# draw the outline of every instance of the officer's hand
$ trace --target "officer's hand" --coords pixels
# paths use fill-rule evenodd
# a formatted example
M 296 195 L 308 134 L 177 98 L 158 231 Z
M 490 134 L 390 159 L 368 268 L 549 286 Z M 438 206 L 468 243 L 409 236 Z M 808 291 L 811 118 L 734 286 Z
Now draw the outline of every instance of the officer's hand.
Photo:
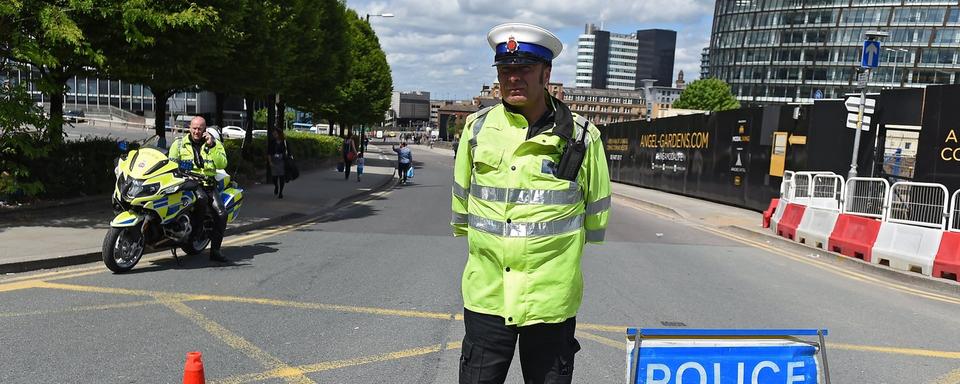
M 205 139 L 206 143 L 206 145 L 212 147 L 214 144 L 214 138 L 208 132 L 204 132 L 202 137 Z

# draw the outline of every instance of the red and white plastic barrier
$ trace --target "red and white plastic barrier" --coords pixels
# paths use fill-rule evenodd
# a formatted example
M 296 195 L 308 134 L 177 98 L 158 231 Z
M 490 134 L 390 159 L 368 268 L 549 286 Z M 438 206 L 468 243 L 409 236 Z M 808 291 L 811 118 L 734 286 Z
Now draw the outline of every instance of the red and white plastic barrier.
M 883 222 L 881 226 L 877 239 L 872 250 L 871 264 L 883 264 L 899 270 L 916 272 L 932 277 L 932 271 L 943 233 L 943 229 L 929 228 L 897 223 Z
M 780 199 L 773 199 L 763 218 L 764 227 L 768 226 L 780 236 L 876 264 L 887 265 L 895 269 L 920 273 L 924 275 L 960 281 L 960 190 L 951 196 L 949 215 L 947 210 L 946 188 L 938 184 L 903 182 L 891 185 L 882 179 L 856 178 L 844 182 L 842 177 L 824 172 L 797 172 L 784 179 Z
M 857 258 L 870 262 L 873 247 L 879 233 L 881 221 L 870 218 L 847 214 L 840 214 L 828 241 L 828 249 L 846 256 Z
M 828 241 L 838 220 L 840 213 L 838 210 L 817 208 L 809 208 L 805 210 L 802 220 L 797 230 L 797 240 L 801 243 L 813 246 L 822 249 L 827 249 L 828 245 Z
M 784 211 L 784 213 L 781 219 L 777 224 L 776 230 L 778 235 L 792 240 L 796 240 L 796 232 L 802 220 L 806 206 L 792 203 L 788 203 Z

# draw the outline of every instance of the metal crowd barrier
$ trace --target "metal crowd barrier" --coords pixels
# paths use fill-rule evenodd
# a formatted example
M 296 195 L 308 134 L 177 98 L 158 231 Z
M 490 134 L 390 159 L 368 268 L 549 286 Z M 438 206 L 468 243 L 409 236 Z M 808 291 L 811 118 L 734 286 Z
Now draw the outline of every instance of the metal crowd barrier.
M 792 193 L 793 184 L 794 180 L 795 172 L 787 170 L 784 171 L 783 180 L 780 187 L 780 197 L 781 199 L 789 201 L 790 193 Z
M 934 228 L 945 229 L 950 214 L 947 209 L 948 190 L 944 185 L 932 183 L 906 182 L 897 182 L 891 187 L 887 202 L 888 209 L 885 221 Z
M 828 209 L 837 211 L 841 211 L 841 198 L 842 200 L 845 185 L 843 177 L 835 174 L 818 174 L 813 177 L 811 200 L 811 207 Z
M 793 203 L 808 206 L 812 203 L 813 184 L 813 177 L 816 175 L 829 175 L 833 174 L 832 172 L 810 171 L 804 171 L 800 172 L 796 172 L 793 176 L 792 190 L 789 201 Z
M 951 198 L 950 219 L 949 223 L 948 230 L 952 232 L 960 232 L 960 190 L 956 190 L 953 194 Z
M 887 199 L 890 189 L 890 185 L 887 180 L 880 178 L 868 178 L 857 177 L 847 180 L 844 196 L 842 213 L 875 218 L 883 220 L 888 208 L 886 205 Z

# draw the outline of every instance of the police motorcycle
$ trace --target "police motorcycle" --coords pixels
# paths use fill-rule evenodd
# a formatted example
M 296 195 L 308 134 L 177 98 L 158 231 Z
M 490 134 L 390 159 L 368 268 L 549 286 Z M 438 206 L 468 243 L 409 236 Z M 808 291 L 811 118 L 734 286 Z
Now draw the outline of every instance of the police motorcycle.
M 209 233 L 213 231 L 215 221 L 213 209 L 201 199 L 204 176 L 192 173 L 193 163 L 189 161 L 179 163 L 169 160 L 166 153 L 159 149 L 120 142 L 121 151 L 127 151 L 119 159 L 115 168 L 116 180 L 113 196 L 113 208 L 117 214 L 110 224 L 110 228 L 103 241 L 102 258 L 105 265 L 115 273 L 122 273 L 130 270 L 138 263 L 148 246 L 154 250 L 170 248 L 178 264 L 177 247 L 190 256 L 203 251 L 210 243 Z M 227 214 L 227 223 L 232 222 L 236 218 L 243 199 L 243 191 L 223 170 L 218 170 L 214 179 Z M 210 127 L 215 136 L 219 141 L 219 134 Z

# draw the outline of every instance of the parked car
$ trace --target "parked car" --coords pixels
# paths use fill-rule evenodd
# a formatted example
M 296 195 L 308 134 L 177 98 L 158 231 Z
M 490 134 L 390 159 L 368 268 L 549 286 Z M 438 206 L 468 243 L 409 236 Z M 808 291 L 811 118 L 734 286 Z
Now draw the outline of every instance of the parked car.
M 241 139 L 245 137 L 246 131 L 240 127 L 236 126 L 224 126 L 221 131 L 224 138 L 227 139 Z
M 255 137 L 266 137 L 267 135 L 267 130 L 261 129 L 255 129 L 252 131 L 252 135 Z
M 64 112 L 63 117 L 65 122 L 82 123 L 86 121 L 84 111 L 80 110 L 68 110 Z

